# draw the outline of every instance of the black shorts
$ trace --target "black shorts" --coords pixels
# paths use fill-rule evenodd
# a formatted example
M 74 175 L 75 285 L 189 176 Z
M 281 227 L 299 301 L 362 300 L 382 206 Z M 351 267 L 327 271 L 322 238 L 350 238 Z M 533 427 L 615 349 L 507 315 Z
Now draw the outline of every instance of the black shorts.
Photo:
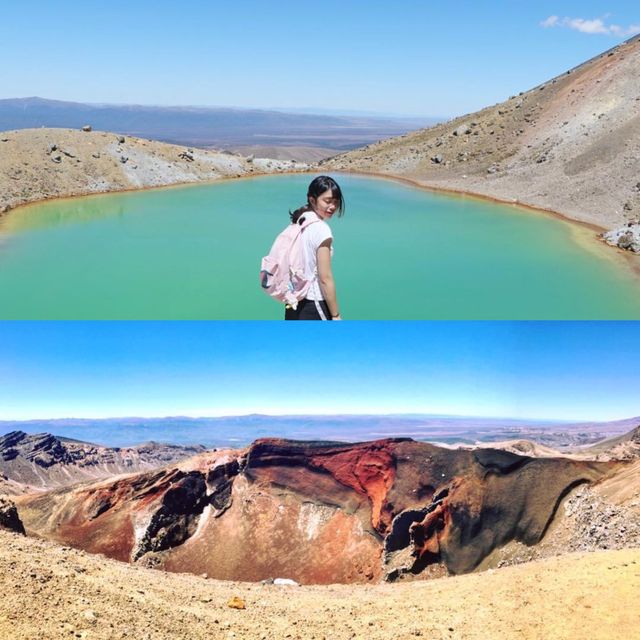
M 285 309 L 285 320 L 322 320 L 322 318 L 318 312 L 316 305 L 316 301 L 307 299 L 306 298 L 298 302 L 297 309 L 294 310 L 287 305 Z M 323 300 L 317 301 L 323 312 L 327 320 L 332 320 L 331 315 L 327 303 Z

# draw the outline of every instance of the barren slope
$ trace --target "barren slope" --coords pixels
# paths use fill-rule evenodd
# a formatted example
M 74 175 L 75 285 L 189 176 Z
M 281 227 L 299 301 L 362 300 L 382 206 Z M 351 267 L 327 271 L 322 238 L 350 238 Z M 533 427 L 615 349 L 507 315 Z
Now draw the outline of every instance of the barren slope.
M 543 538 L 563 498 L 577 486 L 599 480 L 625 468 L 621 463 L 576 461 L 560 458 L 537 459 L 489 449 L 471 451 L 451 450 L 400 438 L 353 444 L 315 443 L 262 439 L 246 450 L 209 452 L 165 469 L 37 496 L 17 496 L 15 500 L 27 531 L 121 560 L 137 561 L 178 572 L 186 571 L 226 579 L 260 580 L 285 575 L 304 583 L 362 582 L 472 571 L 493 553 L 513 541 L 534 547 Z
M 104 132 L 89 132 L 67 129 L 48 129 L 42 128 L 0 132 L 0 213 L 21 204 L 50 198 L 143 188 L 283 171 L 305 170 L 308 166 L 285 161 L 250 159 L 227 153 L 179 146 Z
M 137 566 L 131 566 L 50 543 L 0 531 L 0 590 L 5 596 L 0 601 L 0 636 L 17 640 L 54 640 L 73 637 L 100 640 L 127 638 L 150 640 L 270 639 L 339 640 L 355 638 L 408 640 L 413 638 L 483 640 L 487 638 L 572 639 L 588 636 L 593 640 L 618 639 L 638 640 L 640 633 L 636 612 L 640 589 L 640 550 L 577 554 L 483 573 L 418 583 L 366 586 L 344 585 L 304 587 L 283 587 L 207 580 L 194 576 L 161 573 Z M 234 596 L 244 601 L 246 609 L 234 609 L 227 605 Z
M 325 167 L 338 170 L 373 172 L 410 179 L 429 186 L 477 193 L 511 202 L 515 201 L 561 213 L 571 218 L 606 228 L 616 227 L 640 217 L 640 176 L 637 169 L 640 152 L 640 35 L 542 85 L 483 110 L 425 130 L 380 142 L 326 161 Z

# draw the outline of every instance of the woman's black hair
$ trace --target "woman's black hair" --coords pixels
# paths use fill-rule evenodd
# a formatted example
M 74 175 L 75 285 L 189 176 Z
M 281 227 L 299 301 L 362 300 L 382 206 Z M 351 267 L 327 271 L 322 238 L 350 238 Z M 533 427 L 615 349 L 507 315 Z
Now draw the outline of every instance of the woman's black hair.
M 296 223 L 302 214 L 312 210 L 310 202 L 310 198 L 317 199 L 319 196 L 327 191 L 331 191 L 332 197 L 338 200 L 337 212 L 339 217 L 343 216 L 345 209 L 345 202 L 340 187 L 334 179 L 328 176 L 323 175 L 315 178 L 309 185 L 307 195 L 307 203 L 303 206 L 293 212 L 289 212 L 292 223 Z

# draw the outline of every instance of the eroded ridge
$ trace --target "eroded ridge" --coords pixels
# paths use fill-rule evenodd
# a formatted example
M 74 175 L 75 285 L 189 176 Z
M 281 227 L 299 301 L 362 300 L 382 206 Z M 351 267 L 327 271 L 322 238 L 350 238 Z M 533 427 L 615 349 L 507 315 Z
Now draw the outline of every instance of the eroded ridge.
M 571 460 L 566 458 L 534 458 L 496 449 L 448 449 L 406 439 L 396 438 L 354 444 L 260 439 L 244 450 L 221 450 L 198 455 L 180 464 L 149 473 L 16 499 L 27 530 L 94 552 L 173 571 L 190 572 L 223 579 L 260 580 L 284 575 L 304 583 L 363 582 L 426 574 L 427 567 L 454 574 L 471 572 L 496 550 L 512 542 L 536 546 L 544 536 L 563 498 L 578 485 L 596 482 L 620 469 L 623 462 Z

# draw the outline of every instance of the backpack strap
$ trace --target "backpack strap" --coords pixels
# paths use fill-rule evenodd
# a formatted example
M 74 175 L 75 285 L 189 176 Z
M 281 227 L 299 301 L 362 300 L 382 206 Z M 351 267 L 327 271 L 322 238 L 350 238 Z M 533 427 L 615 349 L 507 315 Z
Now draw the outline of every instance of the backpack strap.
M 320 220 L 319 216 L 312 211 L 309 211 L 302 214 L 298 220 L 296 224 L 300 226 L 302 230 L 303 229 L 316 222 L 319 222 Z
M 307 227 L 316 222 L 319 222 L 320 220 L 319 216 L 312 211 L 303 213 L 298 220 L 297 224 L 301 226 L 301 232 Z M 322 321 L 326 321 L 327 319 L 326 315 L 323 310 L 318 300 L 314 300 L 315 306 L 318 313 Z M 317 280 L 317 275 L 314 279 L 315 283 Z

